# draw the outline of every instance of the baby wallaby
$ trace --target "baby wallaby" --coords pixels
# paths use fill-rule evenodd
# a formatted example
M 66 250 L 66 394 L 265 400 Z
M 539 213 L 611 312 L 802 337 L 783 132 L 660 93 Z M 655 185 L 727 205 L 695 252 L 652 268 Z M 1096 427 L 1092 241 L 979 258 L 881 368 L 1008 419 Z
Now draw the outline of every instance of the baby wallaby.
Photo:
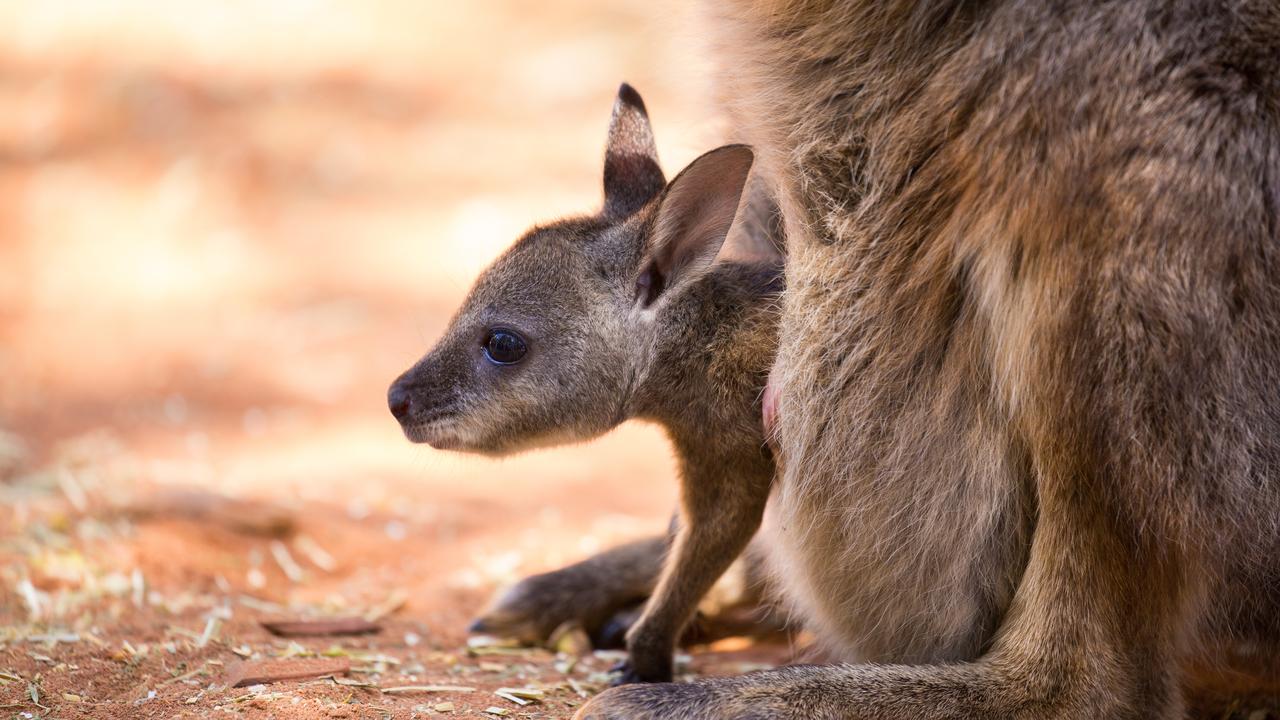
M 634 417 L 663 425 L 677 450 L 680 472 L 680 505 L 674 536 L 654 592 L 627 638 L 629 657 L 622 682 L 670 680 L 675 643 L 701 598 L 741 552 L 759 527 L 774 473 L 773 460 L 764 440 L 760 400 L 776 345 L 775 303 L 782 289 L 780 257 L 732 259 L 726 241 L 754 158 L 747 146 L 726 145 L 696 159 L 668 184 L 660 168 L 650 125 L 641 97 L 624 83 L 613 108 L 604 167 L 605 206 L 599 214 L 563 220 L 531 230 L 482 274 L 437 346 L 391 385 L 388 404 L 410 440 L 448 449 L 502 455 L 534 447 L 588 440 Z

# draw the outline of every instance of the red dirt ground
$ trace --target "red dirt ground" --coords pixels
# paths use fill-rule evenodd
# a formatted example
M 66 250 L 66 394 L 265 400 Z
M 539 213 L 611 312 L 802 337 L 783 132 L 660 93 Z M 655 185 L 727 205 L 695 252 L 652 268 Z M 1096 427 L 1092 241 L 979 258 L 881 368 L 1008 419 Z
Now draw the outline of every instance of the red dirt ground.
M 530 572 L 551 569 L 610 544 L 661 530 L 675 497 L 669 449 L 653 428 L 628 426 L 595 443 L 494 462 L 440 453 L 405 442 L 384 407 L 385 388 L 431 344 L 479 269 L 531 223 L 598 204 L 603 133 L 616 83 L 627 78 L 646 95 L 669 170 L 713 145 L 719 132 L 697 54 L 696 20 L 681 3 L 655 10 L 647 1 L 514 3 L 192 2 L 137 0 L 97 4 L 66 1 L 0 4 L 0 306 L 0 716 L 18 718 L 332 718 L 484 717 L 491 706 L 517 717 L 562 718 L 600 685 L 610 657 L 558 658 L 546 651 L 468 652 L 463 629 L 495 588 Z M 229 667 L 238 660 L 318 655 L 350 658 L 350 677 L 228 689 Z M 257 625 L 263 619 L 365 615 L 381 616 L 382 632 L 357 638 L 277 639 Z M 732 639 L 692 653 L 696 672 L 733 673 L 788 659 L 790 648 Z M 1247 685 L 1230 688 L 1208 717 L 1266 717 Z M 501 687 L 542 687 L 545 699 L 523 707 L 492 693 Z M 467 686 L 473 692 L 386 693 L 404 685 Z

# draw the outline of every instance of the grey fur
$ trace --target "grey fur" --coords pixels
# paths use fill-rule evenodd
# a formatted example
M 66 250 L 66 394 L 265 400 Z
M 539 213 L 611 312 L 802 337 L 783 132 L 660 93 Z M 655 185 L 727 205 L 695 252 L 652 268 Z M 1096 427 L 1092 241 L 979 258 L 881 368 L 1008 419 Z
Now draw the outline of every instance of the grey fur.
M 409 439 L 442 448 L 501 455 L 531 447 L 588 440 L 631 418 L 662 424 L 677 449 L 682 479 L 679 521 L 661 574 L 653 585 L 654 545 L 644 543 L 558 574 L 530 580 L 490 614 L 488 626 L 516 627 L 530 639 L 542 639 L 564 602 L 575 601 L 583 618 L 597 624 L 638 590 L 654 595 L 627 638 L 631 658 L 625 680 L 670 680 L 673 646 L 705 593 L 745 547 L 759 525 L 774 473 L 771 453 L 764 443 L 759 400 L 773 356 L 781 269 L 774 254 L 751 252 L 752 262 L 719 259 L 753 161 L 749 148 L 723 146 L 700 157 L 663 189 L 646 112 L 635 91 L 624 85 L 614 109 L 605 164 L 605 208 L 599 215 L 563 220 L 532 230 L 483 273 L 438 345 L 393 384 L 388 398 Z M 482 346 L 495 328 L 516 331 L 527 340 L 528 353 L 518 364 L 499 366 L 487 361 Z M 618 572 L 597 594 L 584 598 L 582 589 L 602 566 Z
M 1272 0 L 987 0 L 725 0 L 716 4 L 730 110 L 782 209 L 788 240 L 785 296 L 776 374 L 781 475 L 771 509 L 776 573 L 796 612 L 842 657 L 866 664 L 790 668 L 725 680 L 618 688 L 591 700 L 578 717 L 683 720 L 850 720 L 1179 718 L 1184 714 L 1183 666 L 1221 664 L 1220 648 L 1240 639 L 1271 648 L 1280 636 L 1280 159 L 1280 5 Z

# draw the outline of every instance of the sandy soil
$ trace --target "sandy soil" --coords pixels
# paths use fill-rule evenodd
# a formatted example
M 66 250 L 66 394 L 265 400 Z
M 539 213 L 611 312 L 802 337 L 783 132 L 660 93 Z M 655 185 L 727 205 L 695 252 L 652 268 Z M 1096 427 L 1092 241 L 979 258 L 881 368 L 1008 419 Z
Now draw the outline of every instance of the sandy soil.
M 713 145 L 719 133 L 697 52 L 696 18 L 679 2 L 657 9 L 643 0 L 460 3 L 299 1 L 206 3 L 140 0 L 96 4 L 68 1 L 0 4 L 0 298 L 0 717 L 112 718 L 211 717 L 329 718 L 488 717 L 568 717 L 584 695 L 599 689 L 612 656 L 573 657 L 532 650 L 470 652 L 462 629 L 496 587 L 619 542 L 661 530 L 675 497 L 669 449 L 654 428 L 628 426 L 595 443 L 495 462 L 446 454 L 407 444 L 384 408 L 385 388 L 431 344 L 477 272 L 532 222 L 597 205 L 604 128 L 616 84 L 626 78 L 646 95 L 669 171 Z M 313 657 L 347 658 L 353 670 L 345 677 L 228 688 L 237 661 Z M 792 647 L 731 639 L 693 649 L 693 671 L 733 674 L 791 658 Z M 375 616 L 383 629 L 368 636 L 287 640 L 266 633 L 262 619 Z M 1205 717 L 1259 717 L 1248 685 L 1232 686 Z M 545 697 L 525 707 L 493 694 L 499 687 L 539 688 Z M 472 691 L 386 692 L 407 685 L 461 686 Z

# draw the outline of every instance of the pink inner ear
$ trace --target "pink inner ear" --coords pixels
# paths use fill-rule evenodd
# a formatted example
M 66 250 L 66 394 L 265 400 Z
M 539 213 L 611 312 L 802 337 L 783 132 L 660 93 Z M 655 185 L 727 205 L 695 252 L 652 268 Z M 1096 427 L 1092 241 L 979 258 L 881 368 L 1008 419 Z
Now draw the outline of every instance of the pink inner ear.
M 669 186 L 660 206 L 655 231 L 654 264 L 669 286 L 689 267 L 704 267 L 713 261 L 732 225 L 753 159 L 750 149 L 744 146 L 725 146 L 703 155 L 690 164 Z
M 714 192 L 720 188 L 702 188 L 704 194 L 692 200 L 697 209 L 688 220 L 688 224 L 680 232 L 681 240 L 674 249 L 673 266 L 679 267 L 700 257 L 709 254 L 714 257 L 732 225 L 738 204 L 739 194 Z

